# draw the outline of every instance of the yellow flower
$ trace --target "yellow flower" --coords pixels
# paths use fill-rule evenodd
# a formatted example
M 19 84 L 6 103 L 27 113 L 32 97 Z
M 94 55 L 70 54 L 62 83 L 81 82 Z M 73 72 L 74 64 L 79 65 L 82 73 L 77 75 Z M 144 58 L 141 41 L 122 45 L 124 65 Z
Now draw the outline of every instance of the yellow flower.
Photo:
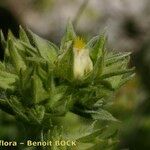
M 74 42 L 73 48 L 74 58 L 73 70 L 74 76 L 75 79 L 79 79 L 83 77 L 86 74 L 93 70 L 93 64 L 90 58 L 89 53 L 89 49 L 85 48 L 85 43 L 82 38 L 77 37 Z

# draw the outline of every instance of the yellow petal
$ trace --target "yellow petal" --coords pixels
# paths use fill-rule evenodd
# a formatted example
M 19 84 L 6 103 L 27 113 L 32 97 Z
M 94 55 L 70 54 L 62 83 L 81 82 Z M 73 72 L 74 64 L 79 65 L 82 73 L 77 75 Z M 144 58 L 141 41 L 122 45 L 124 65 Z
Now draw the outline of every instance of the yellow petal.
M 77 37 L 74 42 L 73 48 L 74 47 L 76 49 L 80 50 L 84 49 L 85 45 L 85 43 L 83 39 L 79 37 Z

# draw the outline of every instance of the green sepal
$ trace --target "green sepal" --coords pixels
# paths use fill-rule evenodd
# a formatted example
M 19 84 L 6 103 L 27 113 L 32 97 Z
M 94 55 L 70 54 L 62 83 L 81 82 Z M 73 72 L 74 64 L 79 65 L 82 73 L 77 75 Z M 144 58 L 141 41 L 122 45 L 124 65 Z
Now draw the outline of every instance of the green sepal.
M 105 35 L 100 35 L 95 37 L 90 41 L 88 42 L 86 47 L 90 49 L 90 55 L 95 65 L 96 60 L 104 54 L 104 50 L 106 41 L 107 39 Z
M 55 71 L 56 75 L 60 76 L 62 79 L 66 79 L 70 81 L 73 79 L 73 54 L 72 45 L 71 43 L 69 49 L 64 52 L 63 54 L 59 55 L 58 60 L 56 64 L 56 69 Z
M 73 44 L 74 39 L 76 38 L 76 34 L 74 30 L 73 26 L 70 20 L 69 20 L 67 25 L 66 30 L 61 42 L 60 50 L 60 54 L 61 54 L 69 49 L 70 46 L 69 46 L 72 42 Z

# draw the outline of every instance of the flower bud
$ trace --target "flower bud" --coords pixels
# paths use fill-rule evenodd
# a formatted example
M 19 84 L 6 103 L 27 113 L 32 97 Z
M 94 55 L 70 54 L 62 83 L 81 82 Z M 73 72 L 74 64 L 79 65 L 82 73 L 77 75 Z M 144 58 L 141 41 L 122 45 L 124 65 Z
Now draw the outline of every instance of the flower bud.
M 93 70 L 93 64 L 90 58 L 89 53 L 89 49 L 87 49 L 85 48 L 85 44 L 83 40 L 81 38 L 77 37 L 74 42 L 73 50 L 74 58 L 73 71 L 75 80 L 76 79 L 80 79 L 85 75 L 91 71 Z

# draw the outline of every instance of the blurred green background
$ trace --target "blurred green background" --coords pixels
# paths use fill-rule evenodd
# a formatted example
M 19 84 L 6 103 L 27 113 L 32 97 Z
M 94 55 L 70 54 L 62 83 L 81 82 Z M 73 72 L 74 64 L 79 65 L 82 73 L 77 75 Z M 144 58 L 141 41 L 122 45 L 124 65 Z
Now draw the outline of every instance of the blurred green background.
M 16 37 L 18 35 L 19 25 L 29 28 L 39 35 L 57 44 L 58 44 L 62 36 L 68 19 L 72 20 L 76 30 L 80 35 L 86 39 L 88 39 L 94 35 L 105 32 L 108 37 L 108 44 L 107 46 L 109 50 L 126 51 L 133 51 L 130 66 L 136 66 L 136 75 L 132 81 L 130 81 L 118 91 L 114 97 L 114 104 L 109 108 L 113 115 L 121 121 L 120 133 L 118 149 L 142 150 L 146 150 L 150 149 L 150 97 L 150 54 L 150 0 L 144 0 L 141 1 L 137 0 L 97 0 L 27 0 L 0 0 L 0 28 L 6 36 L 10 28 Z M 21 136 L 21 134 L 13 117 L 1 111 L 0 112 L 0 139 L 10 140 L 11 139 L 16 139 Z M 3 50 L 0 44 L 0 58 L 3 59 Z

